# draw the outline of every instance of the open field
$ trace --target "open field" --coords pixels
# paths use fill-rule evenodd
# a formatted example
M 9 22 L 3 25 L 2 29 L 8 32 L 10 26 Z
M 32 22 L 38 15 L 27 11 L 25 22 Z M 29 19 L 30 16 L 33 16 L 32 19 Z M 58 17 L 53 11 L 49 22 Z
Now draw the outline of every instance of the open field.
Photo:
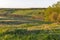
M 44 16 L 45 18 L 44 14 L 45 15 L 44 13 L 46 9 L 47 8 L 43 8 L 39 9 L 40 8 L 36 9 L 0 9 L 0 40 L 60 40 L 60 23 L 55 22 L 45 21 Z
M 26 25 L 25 24 L 23 25 L 0 25 L 1 26 L 3 27 L 0 27 L 0 40 L 50 40 L 54 39 L 55 40 L 59 40 L 60 38 L 60 28 L 59 30 L 60 25 L 56 26 L 55 24 L 56 27 L 52 26 L 51 28 L 46 28 L 42 26 L 40 27 L 41 26 L 37 27 L 39 26 Z M 58 28 L 59 29 L 54 29 L 54 28 Z M 47 25 L 47 27 L 48 27 L 48 26 Z M 53 27 L 53 28 L 52 29 L 52 27 Z

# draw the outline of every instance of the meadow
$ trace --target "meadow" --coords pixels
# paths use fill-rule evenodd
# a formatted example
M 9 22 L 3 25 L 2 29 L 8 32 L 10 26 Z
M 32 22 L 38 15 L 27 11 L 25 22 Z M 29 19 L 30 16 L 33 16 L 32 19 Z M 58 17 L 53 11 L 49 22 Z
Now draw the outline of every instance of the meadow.
M 52 21 L 54 22 L 50 21 L 45 21 L 45 12 L 47 8 L 35 8 L 31 9 L 0 9 L 0 40 L 60 40 L 60 23 L 56 22 Z

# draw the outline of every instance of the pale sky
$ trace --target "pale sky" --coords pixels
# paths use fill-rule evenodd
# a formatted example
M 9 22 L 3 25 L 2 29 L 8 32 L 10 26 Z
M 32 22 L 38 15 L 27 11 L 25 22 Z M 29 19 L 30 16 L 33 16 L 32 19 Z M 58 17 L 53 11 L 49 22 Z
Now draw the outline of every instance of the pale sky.
M 0 0 L 0 8 L 33 8 L 44 7 L 48 7 L 50 4 L 50 6 L 55 3 L 57 3 L 57 1 L 60 1 L 60 0 Z

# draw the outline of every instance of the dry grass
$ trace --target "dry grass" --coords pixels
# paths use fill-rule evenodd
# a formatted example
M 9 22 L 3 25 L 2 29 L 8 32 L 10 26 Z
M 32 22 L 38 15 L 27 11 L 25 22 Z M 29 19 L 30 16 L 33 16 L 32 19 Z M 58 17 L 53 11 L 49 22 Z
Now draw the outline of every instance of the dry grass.
M 60 28 L 60 25 L 56 24 L 58 23 L 53 23 L 51 24 L 44 24 L 37 26 L 28 27 L 27 30 L 47 30 L 58 29 Z

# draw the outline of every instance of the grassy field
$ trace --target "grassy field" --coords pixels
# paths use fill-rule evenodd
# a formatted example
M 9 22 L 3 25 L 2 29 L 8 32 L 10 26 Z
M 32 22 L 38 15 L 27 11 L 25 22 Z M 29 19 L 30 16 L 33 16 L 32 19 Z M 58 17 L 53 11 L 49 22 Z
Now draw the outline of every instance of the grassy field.
M 48 26 L 46 25 L 45 26 L 41 25 L 41 27 L 39 26 L 28 25 L 28 24 L 21 24 L 21 25 L 0 25 L 0 26 L 2 26 L 2 27 L 0 27 L 0 40 L 60 40 L 60 30 L 59 27 L 60 27 L 60 25 L 57 25 L 57 26 L 55 25 L 55 26 L 52 26 L 52 24 L 51 25 L 50 24 Z M 48 27 L 50 25 L 50 26 L 52 26 L 52 27 Z M 45 27 L 45 26 L 47 26 Z M 56 28 L 56 29 L 55 29 Z
M 17 10 L 14 10 L 11 11 L 10 9 L 8 12 L 8 9 L 0 9 L 0 15 L 1 13 L 0 18 L 0 40 L 60 40 L 60 24 L 58 23 L 52 22 L 48 22 L 44 21 L 44 15 L 43 17 L 44 11 L 45 10 L 39 9 L 33 9 L 35 10 L 30 9 L 26 10 L 28 9 L 21 10 L 23 9 L 19 10 L 15 9 Z M 11 13 L 11 14 L 10 15 L 10 13 Z

